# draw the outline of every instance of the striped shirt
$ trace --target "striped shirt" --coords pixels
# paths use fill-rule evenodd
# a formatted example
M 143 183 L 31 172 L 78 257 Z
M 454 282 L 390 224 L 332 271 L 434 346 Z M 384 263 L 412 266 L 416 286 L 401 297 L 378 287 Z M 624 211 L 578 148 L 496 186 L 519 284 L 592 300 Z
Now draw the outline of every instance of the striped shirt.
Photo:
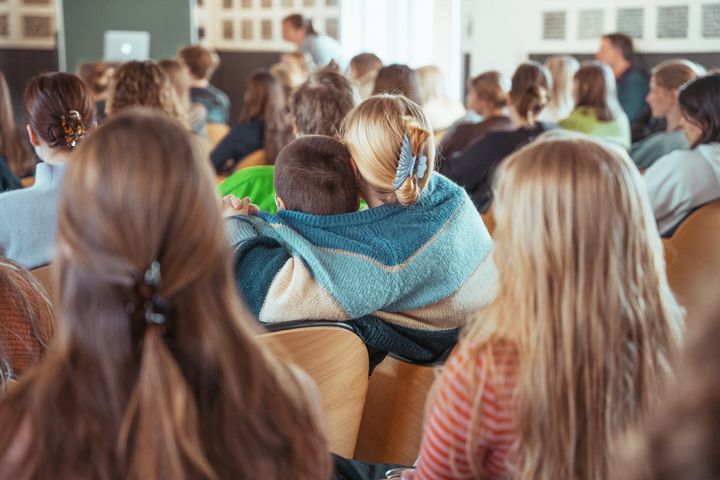
M 405 474 L 402 478 L 410 480 L 474 479 L 478 477 L 473 471 L 467 449 L 468 440 L 471 436 L 471 420 L 474 412 L 478 412 L 479 418 L 475 450 L 472 454 L 474 459 L 481 459 L 483 478 L 496 479 L 510 479 L 512 468 L 509 453 L 516 437 L 513 415 L 513 393 L 515 389 L 517 370 L 517 353 L 513 344 L 502 342 L 493 346 L 491 356 L 486 348 L 472 346 L 458 350 L 451 357 L 444 368 L 441 386 L 430 412 L 430 416 L 426 426 L 416 470 Z M 487 376 L 483 386 L 482 370 L 487 370 Z M 482 395 L 476 400 L 476 391 L 482 388 Z

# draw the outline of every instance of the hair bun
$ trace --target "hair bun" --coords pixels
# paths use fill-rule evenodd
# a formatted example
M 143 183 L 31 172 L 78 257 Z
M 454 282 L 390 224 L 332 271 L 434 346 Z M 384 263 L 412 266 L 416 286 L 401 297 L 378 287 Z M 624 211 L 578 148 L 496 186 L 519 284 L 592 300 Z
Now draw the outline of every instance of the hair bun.
M 83 123 L 81 114 L 76 110 L 72 110 L 62 116 L 61 121 L 64 137 L 66 147 L 70 148 L 74 148 L 77 144 L 86 134 L 86 129 Z

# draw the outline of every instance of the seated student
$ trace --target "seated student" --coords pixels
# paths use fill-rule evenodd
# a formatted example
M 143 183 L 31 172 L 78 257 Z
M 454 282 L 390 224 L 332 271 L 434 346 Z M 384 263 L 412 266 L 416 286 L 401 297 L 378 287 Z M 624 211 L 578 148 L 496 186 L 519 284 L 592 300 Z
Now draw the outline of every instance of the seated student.
M 228 124 L 230 116 L 230 101 L 225 93 L 209 83 L 209 82 L 221 62 L 216 52 L 200 45 L 193 45 L 181 49 L 178 54 L 180 59 L 188 69 L 191 76 L 191 87 L 190 94 L 192 102 L 203 105 L 207 112 L 207 123 Z
M 378 72 L 372 94 L 374 95 L 383 93 L 400 94 L 412 101 L 418 104 L 422 103 L 419 86 L 419 80 L 417 72 L 406 65 L 398 64 L 393 64 L 381 68 Z
M 124 64 L 117 69 L 111 82 L 108 101 L 106 107 L 106 114 L 111 115 L 124 109 L 134 107 L 144 107 L 157 109 L 178 120 L 189 128 L 187 113 L 181 104 L 168 77 L 161 67 L 151 61 L 131 61 Z
M 697 78 L 679 89 L 678 99 L 683 118 L 681 124 L 691 150 L 677 150 L 661 158 L 646 171 L 644 177 L 659 230 L 662 236 L 670 236 L 681 222 L 695 209 L 720 197 L 720 73 Z
M 689 61 L 680 59 L 662 62 L 653 69 L 650 81 L 650 91 L 647 97 L 647 101 L 650 106 L 653 118 L 666 120 L 666 130 L 655 133 L 632 145 L 629 155 L 640 169 L 647 169 L 657 160 L 663 156 L 677 150 L 687 149 L 689 145 L 681 127 L 682 114 L 678 99 L 678 89 L 684 84 L 702 74 L 703 68 Z
M 492 131 L 460 153 L 442 162 L 440 172 L 464 187 L 469 194 L 478 210 L 483 213 L 487 211 L 492 201 L 492 192 L 491 187 L 495 170 L 501 162 L 517 148 L 531 141 L 540 134 L 556 127 L 537 120 L 548 100 L 548 90 L 551 83 L 550 74 L 542 64 L 535 62 L 527 62 L 519 66 L 512 77 L 512 83 L 508 98 L 513 126 L 513 131 Z
M 41 362 L 53 338 L 54 327 L 53 309 L 47 293 L 33 275 L 19 264 L 8 259 L 0 257 L 0 386 L 11 380 L 16 380 Z
M 181 108 L 187 117 L 190 128 L 193 133 L 203 138 L 207 138 L 207 111 L 205 107 L 198 103 L 192 103 L 190 95 L 190 86 L 191 78 L 187 69 L 177 59 L 164 59 L 158 62 L 158 65 L 166 75 L 174 91 Z
M 382 62 L 378 56 L 372 53 L 362 53 L 351 58 L 348 75 L 357 91 L 361 100 L 368 98 L 372 93 L 376 80 L 379 71 L 383 66 Z
M 21 180 L 17 177 L 31 174 L 34 169 L 34 162 L 26 145 L 25 135 L 16 127 L 9 90 L 4 74 L 0 70 L 0 193 L 11 190 L 22 188 Z
M 279 151 L 290 141 L 292 133 L 286 111 L 286 103 L 281 84 L 272 74 L 265 70 L 257 70 L 246 79 L 242 108 L 238 122 L 213 150 L 210 156 L 217 173 L 231 172 L 242 158 L 259 149 L 265 149 L 266 163 L 272 165 Z
M 496 221 L 494 254 L 499 272 L 498 296 L 477 315 L 444 366 L 431 407 L 415 472 L 404 473 L 404 479 L 600 479 L 623 478 L 613 473 L 618 437 L 647 418 L 663 398 L 665 382 L 672 377 L 671 366 L 683 332 L 682 311 L 670 292 L 663 266 L 663 251 L 638 172 L 625 153 L 587 138 L 550 134 L 510 156 L 499 168 L 494 211 Z M 604 215 L 596 215 L 600 205 Z
M 86 136 L 88 129 L 94 127 L 94 106 L 91 95 L 82 81 L 74 75 L 63 73 L 50 73 L 32 78 L 25 91 L 24 102 L 28 134 L 37 155 L 43 162 L 36 166 L 35 182 L 32 187 L 4 193 L 0 197 L 0 254 L 18 262 L 27 268 L 35 268 L 49 263 L 53 257 L 53 245 L 56 233 L 58 198 L 66 163 L 71 160 L 71 152 Z
M 540 116 L 541 120 L 555 123 L 568 117 L 572 112 L 575 106 L 575 101 L 573 95 L 573 83 L 574 77 L 581 65 L 574 57 L 566 55 L 549 57 L 544 63 L 552 77 L 552 86 L 547 107 L 543 111 Z
M 512 120 L 504 114 L 504 110 L 507 105 L 507 91 L 506 82 L 501 74 L 495 71 L 488 71 L 468 81 L 468 92 L 466 102 L 468 108 L 481 116 L 483 120 L 479 122 L 467 122 L 461 123 L 448 131 L 443 138 L 440 147 L 440 154 L 447 159 L 460 152 L 473 143 L 480 140 L 488 133 L 496 131 L 508 131 L 513 129 Z
M 359 189 L 369 209 L 340 215 L 317 215 L 285 210 L 276 215 L 238 216 L 227 220 L 228 234 L 235 253 L 235 276 L 251 310 L 263 323 L 316 319 L 351 321 L 374 353 L 391 351 L 419 360 L 434 360 L 453 345 L 468 314 L 486 304 L 493 292 L 495 273 L 490 254 L 492 242 L 478 213 L 463 190 L 434 171 L 435 146 L 427 119 L 419 106 L 402 96 L 381 95 L 368 98 L 348 114 L 343 125 L 343 139 L 354 161 Z M 313 169 L 295 172 L 306 175 L 307 181 L 294 180 L 293 188 L 312 188 Z
M 418 76 L 421 100 L 423 109 L 428 117 L 432 127 L 435 132 L 444 131 L 465 114 L 465 109 L 462 104 L 457 99 L 452 99 L 446 95 L 441 71 L 436 65 L 428 65 L 416 69 Z
M 568 117 L 557 123 L 561 128 L 584 133 L 629 149 L 631 141 L 630 125 L 627 116 L 620 107 L 615 92 L 615 83 L 610 68 L 606 65 L 596 61 L 591 61 L 584 63 L 575 75 L 573 87 L 575 102 L 575 108 Z
M 107 62 L 98 61 L 94 62 L 85 62 L 80 64 L 77 69 L 76 73 L 87 86 L 93 98 L 93 101 L 96 107 L 96 121 L 99 123 L 103 121 L 105 117 L 106 105 L 110 83 L 115 70 L 115 66 Z
M 0 399 L 0 478 L 267 479 L 328 479 L 329 456 L 313 385 L 302 371 L 284 366 L 257 343 L 251 319 L 243 307 L 232 284 L 230 254 L 208 162 L 198 154 L 190 134 L 177 121 L 156 112 L 134 110 L 113 116 L 87 140 L 69 165 L 61 203 L 57 266 L 60 277 L 60 322 L 54 353 Z

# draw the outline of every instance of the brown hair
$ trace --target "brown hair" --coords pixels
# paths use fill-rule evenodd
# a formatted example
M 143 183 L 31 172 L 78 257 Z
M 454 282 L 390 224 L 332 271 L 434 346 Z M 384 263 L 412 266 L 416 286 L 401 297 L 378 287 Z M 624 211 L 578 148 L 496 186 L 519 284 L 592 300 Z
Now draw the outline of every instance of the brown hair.
M 690 61 L 683 59 L 667 60 L 662 62 L 652 69 L 651 74 L 654 79 L 657 86 L 670 90 L 676 90 L 689 81 L 704 73 L 704 69 L 700 66 Z
M 286 23 L 290 24 L 295 30 L 303 29 L 307 35 L 317 36 L 318 34 L 313 25 L 312 20 L 300 14 L 292 14 L 283 18 L 282 23 Z
M 197 80 L 210 79 L 218 67 L 220 63 L 219 57 L 215 51 L 199 45 L 193 45 L 181 49 L 177 55 L 188 68 L 190 73 Z
M 611 121 L 615 119 L 616 115 L 612 106 L 614 98 L 616 102 L 615 81 L 612 71 L 609 66 L 601 62 L 593 60 L 589 61 L 583 63 L 573 78 L 577 84 L 577 95 L 575 108 L 584 107 L 594 109 L 598 120 L 603 121 Z
M 60 321 L 55 353 L 0 400 L 0 452 L 17 451 L 19 457 L 0 466 L 3 478 L 192 479 L 260 478 L 267 479 L 313 479 L 329 477 L 328 448 L 312 403 L 299 377 L 260 347 L 254 337 L 253 319 L 241 305 L 231 272 L 232 261 L 209 164 L 181 124 L 165 115 L 143 109 L 114 115 L 85 142 L 67 169 L 60 200 L 56 273 L 60 288 Z
M 634 49 L 633 42 L 632 38 L 625 34 L 621 33 L 611 33 L 602 36 L 603 39 L 607 39 L 613 47 L 617 48 L 620 50 L 623 57 L 626 61 L 632 62 L 634 55 Z
M 468 89 L 472 89 L 477 97 L 487 102 L 497 109 L 507 106 L 507 94 L 503 85 L 504 82 L 502 74 L 496 71 L 488 71 L 473 78 L 468 81 Z
M 382 93 L 399 94 L 404 96 L 419 105 L 421 104 L 421 97 L 419 87 L 419 81 L 417 73 L 412 69 L 406 65 L 398 64 L 394 64 L 381 68 L 378 72 L 373 91 L 373 95 Z
M 551 77 L 549 72 L 545 66 L 537 62 L 531 61 L 521 64 L 516 70 L 511 81 L 511 88 L 510 93 L 513 106 L 518 115 L 532 125 L 536 122 L 539 115 L 548 102 L 549 91 L 551 83 Z
M 702 134 L 696 143 L 691 147 L 694 148 L 701 144 L 706 144 L 720 142 L 720 98 L 720 72 L 696 78 L 680 88 L 678 99 L 683 115 L 701 128 Z
M 356 78 L 361 78 L 370 73 L 379 71 L 383 66 L 381 59 L 376 55 L 372 53 L 362 53 L 352 58 L 350 64 L 354 70 Z
M 191 103 L 190 94 L 190 77 L 188 72 L 184 66 L 176 59 L 164 59 L 157 63 L 159 67 L 164 71 L 175 91 L 177 97 L 181 104 L 185 109 L 189 109 Z
M 90 93 L 84 83 L 76 76 L 68 73 L 57 72 L 37 76 L 32 79 L 25 90 L 24 103 L 27 122 L 38 137 L 44 141 L 52 148 L 59 148 L 71 150 L 84 138 L 88 129 L 94 126 L 95 108 Z
M 262 69 L 254 72 L 246 79 L 244 93 L 243 104 L 239 119 L 240 124 L 252 121 L 262 121 L 264 126 L 263 145 L 268 163 L 273 164 L 280 150 L 291 140 L 292 135 L 291 126 L 287 114 L 285 97 L 282 85 L 269 71 Z
M 4 74 L 0 70 L 0 154 L 6 159 L 9 166 L 14 173 L 18 176 L 22 176 L 26 173 L 31 172 L 34 166 L 34 160 L 27 145 L 26 134 L 16 127 L 9 89 Z
M 86 62 L 79 65 L 76 73 L 86 85 L 93 96 L 98 97 L 102 96 L 107 91 L 114 70 L 113 66 L 105 62 Z
M 183 109 L 173 87 L 168 77 L 160 67 L 151 61 L 131 61 L 124 64 L 116 71 L 111 85 L 109 98 L 106 108 L 108 115 L 119 111 L 124 108 L 141 106 L 160 110 L 187 125 L 187 115 Z
M 293 141 L 284 148 L 278 156 L 275 167 L 274 183 L 276 193 L 284 202 L 287 209 L 318 215 L 330 215 L 354 212 L 358 207 L 358 189 L 348 150 L 340 141 L 328 136 L 318 135 L 305 135 Z
M 46 291 L 30 272 L 14 261 L 0 257 L 0 305 L 2 305 L 2 322 L 0 322 L 0 384 L 4 384 L 8 380 L 22 375 L 36 365 L 44 358 L 54 331 L 53 309 Z
M 317 72 L 291 96 L 291 113 L 294 118 L 295 124 L 300 134 L 309 134 L 333 136 L 338 135 L 343 120 L 347 114 L 355 105 L 353 88 L 347 78 L 336 72 L 324 69 Z

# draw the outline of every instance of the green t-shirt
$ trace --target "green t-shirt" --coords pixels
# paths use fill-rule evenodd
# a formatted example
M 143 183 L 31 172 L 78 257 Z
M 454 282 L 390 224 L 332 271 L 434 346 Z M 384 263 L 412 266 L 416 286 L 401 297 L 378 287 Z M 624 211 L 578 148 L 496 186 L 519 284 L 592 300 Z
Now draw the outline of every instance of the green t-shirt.
M 243 168 L 231 175 L 218 186 L 221 196 L 232 194 L 239 198 L 249 197 L 253 204 L 257 205 L 261 211 L 273 213 L 277 213 L 277 208 L 274 197 L 275 193 L 273 184 L 274 166 L 270 165 Z
M 626 149 L 630 149 L 631 139 L 631 130 L 629 121 L 626 115 L 622 112 L 616 113 L 614 119 L 610 121 L 601 121 L 597 119 L 597 115 L 594 108 L 582 107 L 578 107 L 572 112 L 570 116 L 558 123 L 559 127 L 569 130 L 580 132 L 621 146 Z

